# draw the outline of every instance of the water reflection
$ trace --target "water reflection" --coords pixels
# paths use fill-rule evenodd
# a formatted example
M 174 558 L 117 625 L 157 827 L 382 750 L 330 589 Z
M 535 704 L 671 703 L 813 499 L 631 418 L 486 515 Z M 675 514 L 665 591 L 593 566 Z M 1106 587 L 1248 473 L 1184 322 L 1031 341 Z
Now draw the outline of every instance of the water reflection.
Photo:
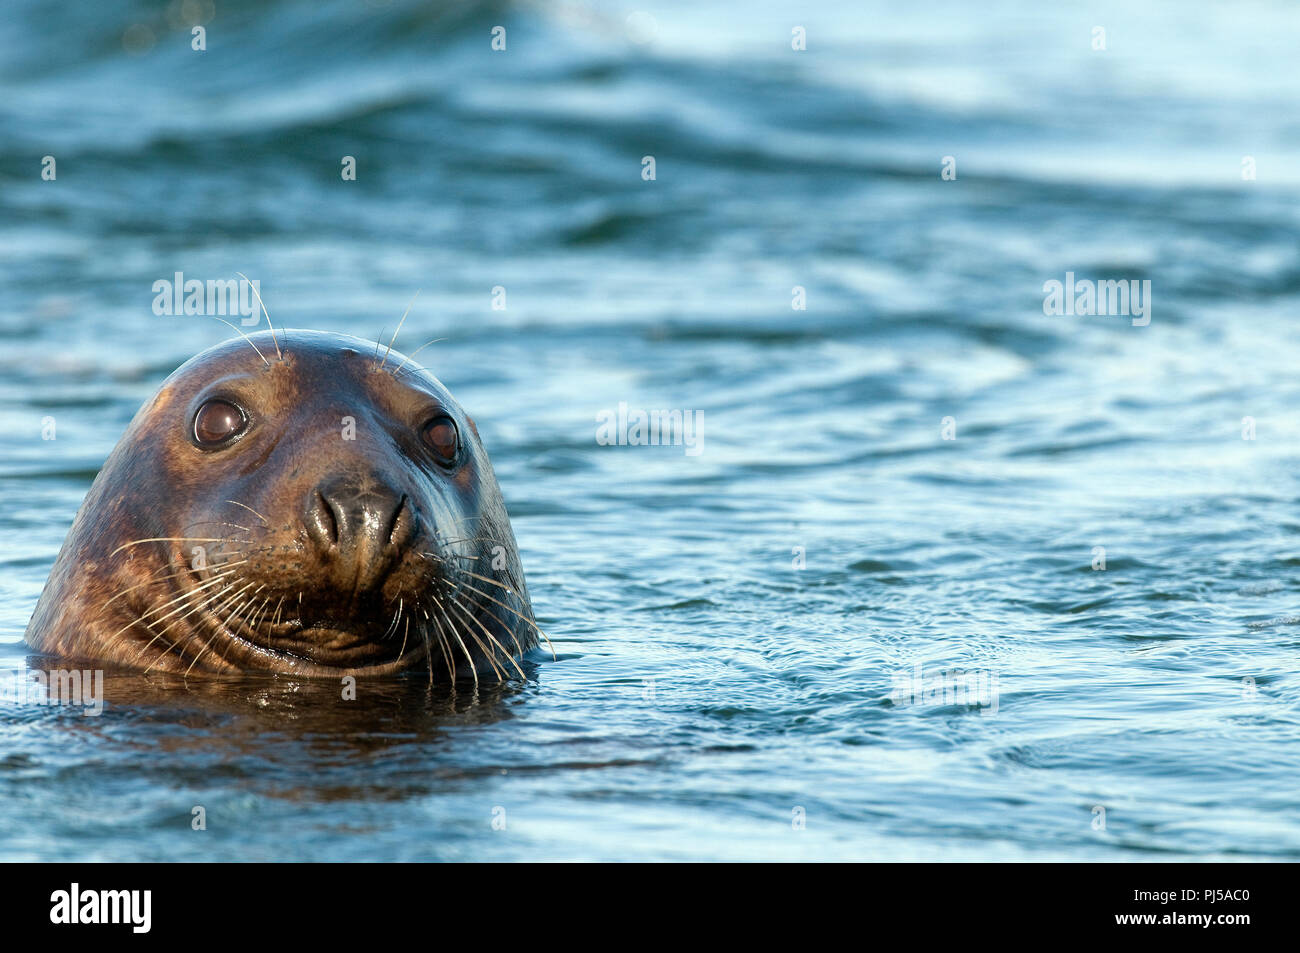
M 259 766 L 300 771 L 305 787 L 272 785 L 279 795 L 327 800 L 350 796 L 376 796 L 373 776 L 361 788 L 328 778 L 331 771 L 361 772 L 381 759 L 391 779 L 395 763 L 410 759 L 410 766 L 426 778 L 439 775 L 438 756 L 458 732 L 496 724 L 513 718 L 512 707 L 532 692 L 532 684 L 429 684 L 426 676 L 415 674 L 351 682 L 261 675 L 199 677 L 98 668 L 79 671 L 86 691 L 82 697 L 68 696 L 70 663 L 31 655 L 26 672 L 7 672 L 4 694 L 6 702 L 19 704 L 29 717 L 44 719 L 47 730 L 86 735 L 131 751 L 171 756 L 175 770 L 247 761 L 254 774 Z M 415 793 L 407 777 L 388 792 Z M 101 697 L 89 686 L 102 685 Z M 464 764 L 449 773 L 464 774 Z

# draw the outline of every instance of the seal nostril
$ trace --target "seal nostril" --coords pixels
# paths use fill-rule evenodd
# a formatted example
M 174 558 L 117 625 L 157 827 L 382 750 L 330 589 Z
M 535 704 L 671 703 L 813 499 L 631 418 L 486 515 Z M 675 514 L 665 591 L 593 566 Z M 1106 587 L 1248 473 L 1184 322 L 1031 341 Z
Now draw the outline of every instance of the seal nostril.
M 393 514 L 388 530 L 386 539 L 389 547 L 402 547 L 414 536 L 415 526 L 415 515 L 408 496 L 403 494 Z
M 340 523 L 334 504 L 317 489 L 311 516 L 310 527 L 314 530 L 319 542 L 328 547 L 338 546 L 339 541 Z

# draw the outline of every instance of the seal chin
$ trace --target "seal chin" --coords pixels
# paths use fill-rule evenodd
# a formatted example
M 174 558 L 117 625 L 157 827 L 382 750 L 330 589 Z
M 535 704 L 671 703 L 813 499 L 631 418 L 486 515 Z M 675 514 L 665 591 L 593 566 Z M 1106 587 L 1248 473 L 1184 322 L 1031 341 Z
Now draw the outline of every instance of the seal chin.
M 262 668 L 273 671 L 315 675 L 384 674 L 406 670 L 425 663 L 424 644 L 416 639 L 399 648 L 398 644 L 376 642 L 370 636 L 345 629 L 313 626 L 268 638 L 264 645 L 241 634 L 232 634 L 228 655 L 243 670 Z
M 171 639 L 168 654 L 182 660 L 202 660 L 204 670 L 290 672 L 323 676 L 353 673 L 381 674 L 426 666 L 426 645 L 418 625 L 412 634 L 410 618 L 400 610 L 393 617 L 401 621 L 388 629 L 376 628 L 364 619 L 330 622 L 302 622 L 298 617 L 269 622 L 255 617 L 232 619 L 217 612 L 202 612 L 185 631 Z

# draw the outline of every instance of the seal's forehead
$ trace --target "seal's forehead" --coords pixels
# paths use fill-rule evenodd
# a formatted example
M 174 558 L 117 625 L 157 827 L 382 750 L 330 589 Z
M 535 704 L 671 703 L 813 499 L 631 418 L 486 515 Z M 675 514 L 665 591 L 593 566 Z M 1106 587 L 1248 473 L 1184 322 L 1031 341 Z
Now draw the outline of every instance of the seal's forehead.
M 455 403 L 448 391 L 432 374 L 409 361 L 406 355 L 373 341 L 339 333 L 294 329 L 278 329 L 275 333 L 262 331 L 225 341 L 202 352 L 188 361 L 169 377 L 165 386 L 187 390 L 204 389 L 215 383 L 243 378 L 253 381 L 291 379 L 294 388 L 319 387 L 337 391 L 353 386 L 371 391 L 377 387 L 422 392 L 445 402 Z

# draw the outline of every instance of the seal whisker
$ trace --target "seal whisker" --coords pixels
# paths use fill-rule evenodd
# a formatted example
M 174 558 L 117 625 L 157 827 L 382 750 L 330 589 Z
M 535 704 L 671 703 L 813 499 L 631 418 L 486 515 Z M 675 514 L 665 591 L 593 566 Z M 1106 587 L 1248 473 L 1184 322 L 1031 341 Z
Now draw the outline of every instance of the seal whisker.
M 382 638 L 383 640 L 387 640 L 396 630 L 399 623 L 402 611 L 402 599 L 399 597 L 399 605 L 394 614 L 392 622 Z
M 544 638 L 547 638 L 545 634 L 535 622 L 504 603 L 499 601 L 489 594 L 475 588 L 467 583 L 460 583 L 462 587 L 481 596 L 490 600 L 515 615 L 535 630 L 540 635 Z M 549 645 L 550 640 L 547 639 Z
M 235 574 L 234 569 L 227 569 L 211 576 L 188 590 L 185 590 L 143 614 L 141 620 L 149 616 L 189 598 L 194 594 L 203 593 L 217 583 L 221 582 Z M 226 587 L 224 585 L 214 591 L 220 591 Z
M 430 340 L 422 345 L 405 358 L 402 364 L 398 365 L 392 373 L 395 378 L 399 371 L 421 351 L 432 344 L 447 340 L 449 339 L 445 337 Z
M 263 361 L 269 369 L 271 364 L 257 347 L 245 333 L 231 323 L 215 315 L 209 315 L 214 319 L 220 321 L 237 332 L 254 350 Z
M 452 647 L 446 631 L 436 615 L 430 618 L 437 628 L 440 640 L 444 647 L 444 653 L 450 653 L 451 684 L 453 689 L 457 683 L 455 673 L 455 653 Z M 471 670 L 477 686 L 477 674 L 472 659 L 462 641 L 453 631 L 452 635 L 460 646 L 462 652 L 471 666 Z
M 105 606 L 110 605 L 118 599 L 137 589 L 188 574 L 193 571 L 188 568 L 152 578 L 141 583 L 124 588 L 106 602 Z M 238 561 L 220 564 L 220 568 L 224 569 L 245 563 L 249 560 L 242 560 Z
M 514 628 L 510 626 L 471 596 L 469 601 L 472 606 L 488 612 L 510 635 L 516 646 L 517 651 L 522 655 L 524 650 L 514 632 Z M 464 569 L 457 567 L 455 571 L 466 574 L 499 586 L 512 596 L 516 594 L 514 590 L 502 584 Z M 462 581 L 458 581 L 454 590 L 450 594 L 449 601 L 455 601 L 455 592 L 466 585 Z M 503 645 L 501 651 L 506 651 Z
M 383 360 L 378 369 L 382 370 L 385 365 L 397 337 L 403 325 L 422 289 L 418 289 L 408 305 L 390 341 Z
M 231 646 L 236 643 L 234 639 L 226 640 L 226 644 L 222 651 L 221 657 L 223 662 L 227 661 L 227 656 Z M 214 632 L 213 639 L 222 632 L 221 628 L 218 626 Z M 267 601 L 269 601 L 269 597 L 267 597 Z M 211 640 L 210 638 L 209 643 L 210 645 Z
M 230 542 L 228 538 L 173 537 L 172 537 L 155 537 L 130 541 L 118 547 L 109 554 L 110 559 L 122 550 L 133 546 L 151 542 L 169 541 L 188 542 Z
M 548 635 L 531 619 L 522 615 L 517 611 L 485 593 L 480 592 L 467 584 L 461 583 L 463 587 L 478 593 L 511 612 L 531 627 L 546 643 L 547 648 L 551 652 L 553 660 L 559 660 L 553 644 Z M 513 627 L 508 626 L 487 607 L 473 599 L 475 604 L 498 620 L 507 630 L 511 631 L 513 638 Z
M 164 639 L 166 643 L 166 648 L 160 649 L 159 660 L 178 648 L 177 643 Z M 137 655 L 137 660 L 143 651 L 163 636 L 164 633 L 159 633 L 155 632 L 153 638 L 141 650 Z M 153 628 L 147 622 L 143 624 L 150 632 L 154 632 Z M 147 675 L 151 666 L 145 669 L 143 674 Z
M 233 500 L 226 500 L 225 502 L 244 508 L 257 517 L 262 520 L 265 525 L 270 525 L 269 520 L 264 516 L 246 504 Z
M 215 526 L 226 526 L 238 528 L 248 533 L 253 533 L 252 528 L 243 525 L 221 520 L 203 520 L 196 525 Z M 238 542 L 248 544 L 252 540 L 228 538 L 222 542 Z
M 432 646 L 427 626 L 418 625 L 418 631 L 422 638 L 425 646 L 426 664 L 428 675 L 428 685 L 431 691 L 434 686 L 434 668 L 432 650 Z
M 455 673 L 456 669 L 455 662 L 455 655 L 442 631 L 440 626 L 438 626 L 437 638 L 444 660 L 447 664 L 450 675 L 450 681 L 453 691 L 456 683 Z M 427 634 L 427 626 L 424 627 Z
M 495 648 L 489 649 L 472 629 L 465 628 L 464 632 L 472 639 L 483 653 L 487 662 L 499 680 L 503 679 L 505 673 L 497 666 Z M 434 600 L 443 614 L 449 625 L 454 625 L 450 617 L 446 615 L 446 609 L 435 594 Z
M 458 589 L 462 587 L 487 598 L 513 613 L 533 628 L 545 640 L 553 658 L 557 657 L 551 640 L 536 624 L 535 620 L 524 616 L 511 607 L 487 594 L 459 580 L 456 584 Z M 503 629 L 509 633 L 521 656 L 524 650 L 514 632 L 514 627 L 506 624 L 502 619 L 472 596 L 469 601 L 474 606 L 486 612 L 501 625 Z M 460 567 L 455 567 L 454 571 L 494 585 L 513 596 L 518 596 L 516 589 L 490 578 Z M 430 558 L 445 564 L 445 557 L 436 553 L 419 553 L 422 557 Z M 507 656 L 514 660 L 512 655 L 506 651 Z M 501 646 L 503 653 L 505 648 Z
M 449 597 L 450 605 L 479 627 L 494 646 L 493 656 L 496 656 L 495 648 L 499 648 L 506 658 L 515 668 L 521 678 L 526 680 L 527 677 L 512 654 L 508 652 L 505 648 L 475 616 L 469 612 L 453 597 Z
M 150 616 L 179 602 L 183 604 L 173 612 L 155 619 L 156 623 L 185 608 L 184 603 L 198 593 L 222 580 L 226 574 L 215 576 L 193 588 L 142 614 L 135 620 L 113 633 L 110 639 L 126 631 L 136 624 L 144 621 Z
M 519 652 L 521 655 L 525 652 L 514 633 L 513 627 L 509 625 L 500 617 L 487 606 L 475 600 L 471 596 L 470 604 L 473 608 L 485 612 L 505 630 L 509 633 Z
M 141 618 L 137 623 L 143 625 L 149 632 L 153 633 L 153 637 L 146 643 L 140 647 L 136 654 L 137 660 L 160 638 L 171 628 L 171 623 L 160 632 L 155 631 L 151 623 Z M 168 648 L 163 650 L 163 654 L 177 647 L 175 643 L 168 640 Z M 144 669 L 144 674 L 147 674 L 152 665 Z
M 484 515 L 475 515 L 471 516 L 453 516 L 450 523 L 458 528 L 468 529 L 467 523 L 474 521 L 487 521 L 488 517 Z
M 457 525 L 462 525 L 472 521 L 484 521 L 488 520 L 488 516 L 481 514 L 466 516 L 452 516 L 452 522 Z
M 253 583 L 250 582 L 233 594 L 228 597 L 223 598 L 226 589 L 219 590 L 202 599 L 184 615 L 170 623 L 165 627 L 159 635 L 164 634 L 168 631 L 176 624 L 195 612 L 214 607 L 213 611 L 219 611 L 232 602 Z M 160 656 L 143 671 L 147 674 L 152 668 L 163 657 Z M 137 654 L 137 657 L 156 641 L 157 635 Z M 152 632 L 152 627 L 147 622 L 146 625 Z M 176 643 L 173 643 L 173 647 L 176 647 Z M 230 584 L 233 588 L 234 583 Z M 183 650 L 181 655 L 183 659 Z
M 264 598 L 261 606 L 253 617 L 249 621 L 246 626 L 251 633 L 255 633 L 262 620 L 262 618 L 269 607 L 271 596 L 269 595 Z
M 236 272 L 252 289 L 262 309 L 265 316 L 275 344 L 277 353 L 277 359 L 283 362 L 283 356 L 278 341 L 275 330 L 259 291 L 257 285 L 250 281 L 240 272 Z
M 462 568 L 459 571 L 478 580 L 497 586 L 510 595 L 517 595 L 515 589 L 489 577 Z
M 446 616 L 444 610 L 443 617 L 447 622 L 450 632 L 460 646 L 461 650 L 471 667 L 475 687 L 477 690 L 478 684 L 478 677 L 476 667 L 472 657 L 461 638 L 459 633 L 451 622 Z M 441 603 L 433 596 L 435 602 L 441 607 Z M 442 625 L 438 623 L 440 630 Z
M 255 602 L 256 596 L 263 586 L 259 586 L 250 597 L 238 606 L 231 614 L 223 625 L 214 629 L 213 634 L 197 654 L 183 675 L 188 676 L 200 659 L 208 650 L 214 640 L 223 628 L 230 632 L 232 621 L 236 615 Z
M 260 607 L 254 612 L 252 616 L 244 619 L 240 624 L 249 631 L 250 637 L 255 635 L 258 622 L 257 617 L 266 607 L 269 602 L 270 596 L 266 596 Z M 221 656 L 222 660 L 226 661 L 229 650 L 234 640 L 227 640 Z M 249 605 L 255 604 L 255 596 L 249 600 Z M 221 632 L 219 628 L 214 634 L 213 639 Z M 238 634 L 236 630 L 228 626 L 229 630 Z
M 450 652 L 447 641 L 439 625 L 438 637 L 439 643 L 444 659 L 447 663 L 452 685 L 454 689 L 455 681 L 455 664 L 454 653 Z M 420 606 L 421 611 L 425 618 L 426 622 L 430 621 L 434 621 L 429 614 L 427 608 Z M 423 628 L 427 636 L 427 625 L 421 628 Z M 430 665 L 432 661 L 430 658 Z
M 213 615 L 225 609 L 236 602 L 247 589 L 251 587 L 253 583 L 249 582 L 231 594 L 224 590 L 213 593 L 193 607 L 190 612 L 169 624 L 163 631 L 169 631 L 172 626 L 181 621 L 188 615 L 198 611 L 206 611 Z M 182 650 L 181 655 L 183 659 L 184 652 Z
M 451 538 L 439 538 L 434 538 L 434 543 L 440 548 L 436 550 L 421 552 L 420 555 L 430 556 L 441 559 L 453 558 L 466 559 L 475 562 L 487 558 L 487 554 L 479 552 L 457 552 L 447 548 L 456 546 L 463 543 L 486 542 L 504 546 L 500 541 L 490 538 L 465 537 Z
M 228 631 L 235 631 L 232 623 L 234 619 L 241 618 L 241 625 L 247 617 L 245 613 L 248 613 L 256 603 L 257 597 L 261 590 L 265 588 L 264 582 L 256 588 L 226 619 L 221 627 Z
M 438 542 L 444 545 L 448 545 L 465 542 L 487 542 L 496 543 L 500 545 L 505 545 L 504 541 L 493 537 L 461 537 L 449 539 L 439 539 Z

